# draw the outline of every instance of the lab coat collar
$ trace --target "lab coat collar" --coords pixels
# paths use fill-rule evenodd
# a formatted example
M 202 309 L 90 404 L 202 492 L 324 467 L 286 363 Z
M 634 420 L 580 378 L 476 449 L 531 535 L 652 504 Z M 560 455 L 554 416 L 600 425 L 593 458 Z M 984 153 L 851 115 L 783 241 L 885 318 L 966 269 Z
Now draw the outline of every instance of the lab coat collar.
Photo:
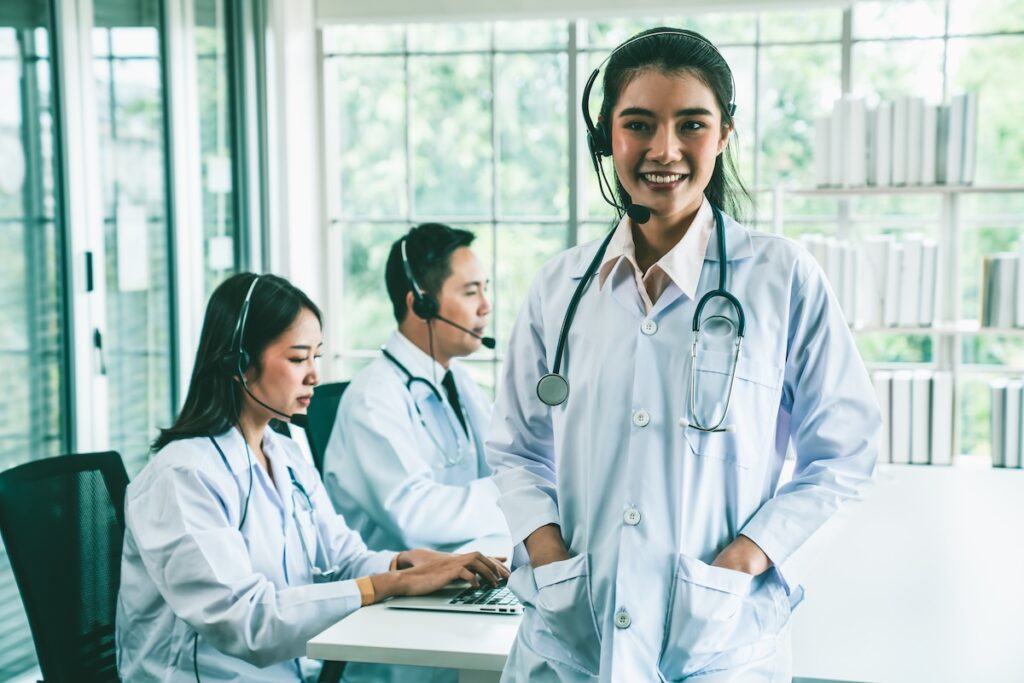
M 246 472 L 249 468 L 259 466 L 255 456 L 251 454 L 247 457 L 246 450 L 246 444 L 240 431 L 235 427 L 231 427 L 226 431 L 213 437 L 224 453 L 231 471 L 235 475 Z M 270 459 L 275 456 L 282 457 L 284 452 L 278 439 L 287 438 L 278 434 L 268 426 L 265 431 L 262 443 L 265 455 Z
M 387 350 L 415 376 L 425 379 L 436 387 L 439 391 L 443 391 L 440 384 L 447 370 L 440 364 L 419 348 L 399 331 L 395 330 L 390 336 L 385 346 Z M 403 383 L 406 379 L 399 369 L 395 367 L 395 371 L 402 375 Z M 454 359 L 450 364 L 454 375 Z M 437 384 L 433 383 L 436 375 Z
M 751 257 L 753 253 L 750 231 L 741 225 L 729 216 L 723 214 L 726 237 L 727 258 L 729 262 Z M 577 280 L 582 278 L 604 238 L 601 238 L 582 245 L 575 250 L 574 259 L 566 270 L 570 273 L 570 278 Z M 717 230 L 713 229 L 705 253 L 705 260 L 718 261 L 718 247 Z M 617 229 L 618 224 L 612 230 Z
M 723 214 L 726 239 L 727 258 L 730 262 L 751 257 L 753 253 L 752 243 L 750 232 L 729 216 Z M 718 234 L 716 228 L 712 233 L 706 249 L 705 260 L 718 262 Z

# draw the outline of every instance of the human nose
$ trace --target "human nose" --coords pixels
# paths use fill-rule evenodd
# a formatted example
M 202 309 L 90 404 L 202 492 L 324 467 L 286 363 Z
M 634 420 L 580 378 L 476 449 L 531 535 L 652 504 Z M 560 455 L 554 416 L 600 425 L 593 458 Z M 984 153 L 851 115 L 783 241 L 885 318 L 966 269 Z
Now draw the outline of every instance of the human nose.
M 488 297 L 485 292 L 480 292 L 480 304 L 478 308 L 478 316 L 483 317 L 487 316 L 492 311 L 492 307 Z
M 317 357 L 310 360 L 310 367 L 304 379 L 304 384 L 311 386 L 317 386 L 320 382 L 320 361 Z
M 682 159 L 681 148 L 681 142 L 673 129 L 669 126 L 658 126 L 655 134 L 651 142 L 651 148 L 647 155 L 648 159 L 663 164 L 669 164 Z

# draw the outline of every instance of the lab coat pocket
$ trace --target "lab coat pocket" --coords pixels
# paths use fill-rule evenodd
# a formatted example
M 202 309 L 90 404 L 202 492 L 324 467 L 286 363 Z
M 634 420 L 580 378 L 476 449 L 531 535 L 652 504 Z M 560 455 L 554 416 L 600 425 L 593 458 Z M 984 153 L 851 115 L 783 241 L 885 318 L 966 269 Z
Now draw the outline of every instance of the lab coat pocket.
M 745 573 L 712 566 L 685 555 L 679 555 L 669 612 L 667 616 L 665 638 L 659 667 L 665 679 L 671 681 L 679 680 L 705 668 L 720 654 L 757 638 L 759 626 L 748 608 L 747 599 L 754 577 Z
M 589 557 L 584 554 L 569 559 L 544 565 L 533 570 L 534 593 L 527 596 L 527 610 L 532 609 L 538 619 L 524 619 L 524 627 L 528 621 L 538 625 L 527 636 L 533 649 L 543 656 L 591 675 L 596 675 L 600 662 L 600 633 L 594 613 L 589 581 Z M 510 584 L 516 593 L 524 588 L 523 581 L 527 578 L 523 576 Z
M 768 437 L 773 433 L 777 417 L 782 370 L 771 364 L 743 353 L 735 362 L 735 379 L 733 375 L 734 354 L 717 351 L 703 350 L 697 356 L 693 379 L 693 395 L 687 397 L 688 413 L 685 418 L 691 423 L 695 421 L 706 427 L 713 427 L 719 424 L 728 431 L 710 432 L 702 431 L 691 426 L 684 428 L 684 436 L 691 451 L 697 455 L 721 460 L 742 468 L 751 468 L 761 459 L 768 446 Z

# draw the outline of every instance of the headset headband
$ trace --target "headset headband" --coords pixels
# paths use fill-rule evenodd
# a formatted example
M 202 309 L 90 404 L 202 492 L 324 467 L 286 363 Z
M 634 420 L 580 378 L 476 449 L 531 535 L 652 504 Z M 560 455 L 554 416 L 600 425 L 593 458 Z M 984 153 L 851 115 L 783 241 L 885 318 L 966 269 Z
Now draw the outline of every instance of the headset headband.
M 674 35 L 698 41 L 710 49 L 722 59 L 730 76 L 731 88 L 731 99 L 727 108 L 730 117 L 735 115 L 736 105 L 735 101 L 736 95 L 735 81 L 731 69 L 719 50 L 712 42 L 697 32 L 685 29 L 672 29 L 637 35 L 632 37 L 614 48 L 599 64 L 590 75 L 583 90 L 582 101 L 582 111 L 585 124 L 588 130 L 591 147 L 598 143 L 601 135 L 590 114 L 589 107 L 590 95 L 600 71 L 615 54 L 637 41 L 664 35 Z

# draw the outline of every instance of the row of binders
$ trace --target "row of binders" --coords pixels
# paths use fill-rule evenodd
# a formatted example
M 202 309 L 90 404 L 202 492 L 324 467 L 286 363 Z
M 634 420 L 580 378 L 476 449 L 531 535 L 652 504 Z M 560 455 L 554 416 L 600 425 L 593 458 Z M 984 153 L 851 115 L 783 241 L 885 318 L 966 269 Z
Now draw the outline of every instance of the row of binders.
M 801 236 L 800 240 L 822 267 L 849 323 L 861 328 L 908 327 L 929 327 L 936 321 L 936 292 L 938 280 L 938 248 L 936 242 L 914 232 L 899 239 L 891 235 L 876 235 L 865 237 L 859 244 L 846 240 L 810 234 Z
M 873 375 L 873 383 L 883 416 L 883 429 L 878 462 L 883 463 L 933 465 L 951 465 L 954 446 L 954 384 L 952 372 L 922 370 L 908 371 L 876 371 Z
M 1024 328 L 1024 250 L 1024 239 L 1021 239 L 1016 252 L 991 254 L 984 258 L 982 273 L 981 312 L 981 326 L 986 327 L 1006 328 L 1013 327 Z
M 919 97 L 903 96 L 869 109 L 864 99 L 846 96 L 836 101 L 831 114 L 815 119 L 815 183 L 820 187 L 967 185 L 973 184 L 977 144 L 978 97 L 974 92 L 953 97 L 948 104 L 934 105 Z
M 1011 379 L 1001 378 L 990 382 L 992 397 L 991 424 L 991 444 L 992 462 L 994 467 L 1018 468 L 1024 467 L 1024 400 L 1024 379 L 1016 378 Z

